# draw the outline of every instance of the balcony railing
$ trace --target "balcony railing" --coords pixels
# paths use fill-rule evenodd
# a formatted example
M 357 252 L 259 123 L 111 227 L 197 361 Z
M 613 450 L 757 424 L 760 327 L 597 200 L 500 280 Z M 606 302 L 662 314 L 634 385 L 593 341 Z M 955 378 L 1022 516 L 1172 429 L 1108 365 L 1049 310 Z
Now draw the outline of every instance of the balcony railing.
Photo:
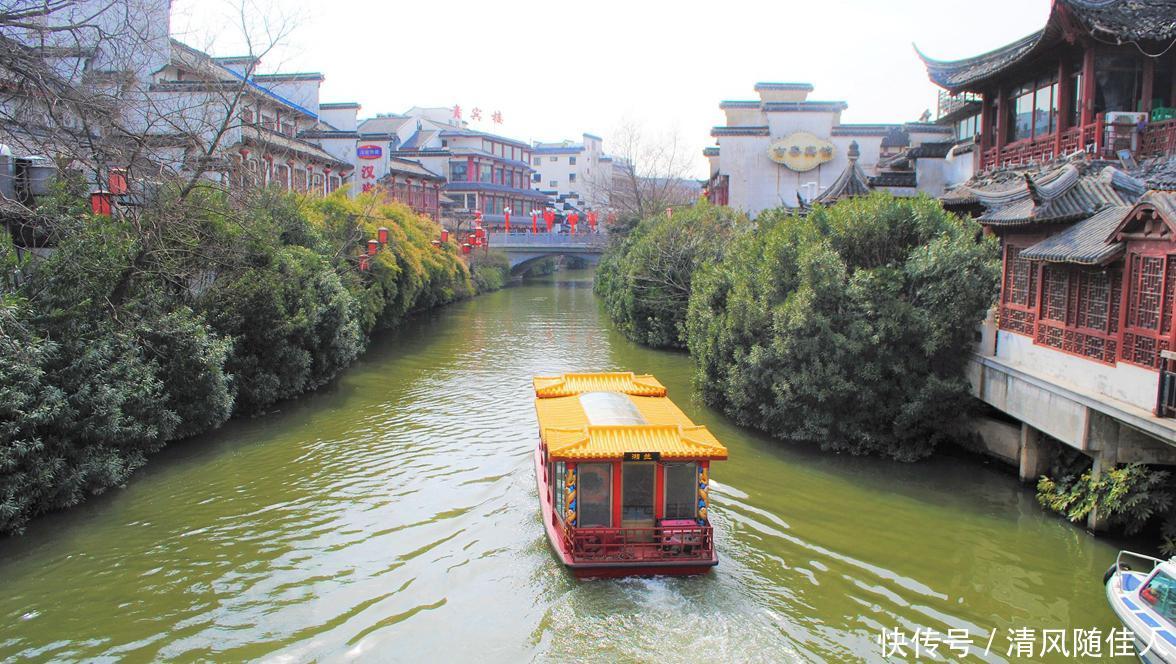
M 982 97 L 976 93 L 966 92 L 952 94 L 940 89 L 938 97 L 938 118 L 943 118 L 952 114 L 970 105 L 978 105 L 982 103 Z
M 1176 149 L 1176 118 L 1172 119 L 1149 123 L 1146 128 L 1141 138 L 1138 153 L 1143 158 L 1172 154 Z
M 995 147 L 985 150 L 981 156 L 980 171 L 1003 166 L 1018 166 L 1049 161 L 1060 155 L 1073 153 L 1082 150 L 1100 152 L 1105 138 L 1105 130 L 1104 117 L 1100 114 L 1095 122 L 1081 127 L 1073 127 L 1058 133 L 1052 133 L 1029 139 L 1024 139 L 1005 145 L 999 149 Z M 1157 137 L 1156 142 L 1164 139 Z
M 711 526 L 666 526 L 659 527 L 637 528 L 577 528 L 565 530 L 565 540 L 575 562 L 707 561 L 714 558 L 713 531 Z

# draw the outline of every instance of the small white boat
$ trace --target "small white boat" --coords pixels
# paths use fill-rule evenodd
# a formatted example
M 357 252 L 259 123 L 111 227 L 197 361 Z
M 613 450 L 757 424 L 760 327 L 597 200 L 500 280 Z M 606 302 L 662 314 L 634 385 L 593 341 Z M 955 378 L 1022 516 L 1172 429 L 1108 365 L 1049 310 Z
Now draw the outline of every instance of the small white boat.
M 1103 577 L 1110 606 L 1124 626 L 1134 634 L 1136 651 L 1145 664 L 1176 664 L 1176 558 L 1169 561 L 1121 550 L 1114 564 Z

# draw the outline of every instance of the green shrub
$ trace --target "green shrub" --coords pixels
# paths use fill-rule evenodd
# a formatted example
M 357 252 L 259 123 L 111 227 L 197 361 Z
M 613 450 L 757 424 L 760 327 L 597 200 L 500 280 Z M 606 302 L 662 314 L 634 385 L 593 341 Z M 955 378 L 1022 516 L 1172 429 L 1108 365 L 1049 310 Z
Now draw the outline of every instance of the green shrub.
M 33 333 L 37 320 L 26 310 L 9 299 L 0 310 L 0 444 L 0 532 L 18 531 L 36 513 L 76 504 L 86 496 L 120 484 L 173 434 L 180 418 L 167 407 L 163 384 L 157 379 L 158 367 L 144 357 L 134 336 L 84 320 L 71 327 L 71 334 L 54 343 Z
M 213 329 L 235 342 L 226 367 L 236 380 L 238 412 L 256 412 L 280 400 L 295 396 L 330 380 L 362 350 L 363 342 L 358 321 L 353 314 L 354 301 L 336 274 L 319 255 L 303 247 L 289 246 L 278 250 L 271 265 L 247 270 L 234 278 L 215 285 L 202 301 L 203 311 Z
M 510 265 L 509 258 L 501 251 L 490 251 L 479 255 L 474 259 L 473 280 L 475 288 L 478 293 L 483 293 L 501 289 L 508 281 L 510 277 Z
M 233 199 L 212 187 L 197 187 L 184 197 L 176 187 L 164 187 L 154 204 L 134 211 L 126 218 L 90 216 L 76 182 L 68 180 L 36 210 L 31 237 L 56 245 L 51 257 L 20 263 L 8 237 L 0 233 L 0 264 L 7 272 L 20 268 L 26 279 L 0 281 L 0 490 L 0 532 L 18 531 L 35 514 L 67 506 L 122 482 L 165 442 L 215 428 L 235 413 L 253 413 L 331 380 L 361 352 L 371 331 L 398 324 L 406 315 L 474 294 L 470 271 L 452 246 L 433 247 L 441 228 L 405 207 L 368 194 L 352 200 L 342 192 L 320 199 L 271 190 L 245 192 Z M 389 229 L 389 242 L 372 258 L 367 272 L 358 270 L 359 254 L 381 226 Z M 493 257 L 482 281 L 495 279 L 505 258 Z
M 694 274 L 702 263 L 718 259 L 738 226 L 746 221 L 742 215 L 725 207 L 717 207 L 701 200 L 694 207 L 677 211 L 671 218 L 659 215 L 643 220 L 630 232 L 608 249 L 597 270 L 594 288 L 603 301 L 606 312 L 625 336 L 639 343 L 655 347 L 686 347 L 685 318 Z
M 1037 499 L 1042 506 L 1064 516 L 1073 523 L 1083 521 L 1096 509 L 1109 525 L 1130 535 L 1139 533 L 1150 523 L 1166 519 L 1171 521 L 1176 490 L 1169 481 L 1169 472 L 1150 468 L 1142 464 L 1129 464 L 1108 470 L 1095 480 L 1089 467 L 1080 474 L 1065 475 L 1056 480 L 1044 475 L 1037 484 Z
M 687 318 L 687 337 L 696 368 L 696 381 L 705 399 L 745 425 L 762 429 L 779 438 L 857 454 L 876 453 L 907 461 L 928 455 L 940 441 L 954 434 L 971 401 L 963 369 L 976 325 L 994 299 L 999 272 L 995 241 L 978 240 L 979 226 L 947 213 L 930 198 L 901 199 L 878 194 L 816 208 L 803 218 L 784 211 L 770 211 L 758 217 L 756 231 L 737 235 L 721 260 L 712 260 L 696 275 Z

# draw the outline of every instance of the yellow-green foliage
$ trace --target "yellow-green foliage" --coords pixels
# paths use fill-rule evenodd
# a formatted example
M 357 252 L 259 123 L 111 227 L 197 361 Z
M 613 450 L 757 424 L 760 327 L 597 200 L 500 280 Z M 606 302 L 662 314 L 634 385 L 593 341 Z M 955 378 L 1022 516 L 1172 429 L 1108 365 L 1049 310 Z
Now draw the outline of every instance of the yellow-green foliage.
M 348 286 L 358 300 L 360 324 L 365 333 L 393 326 L 409 313 L 443 304 L 472 295 L 474 290 L 469 269 L 450 243 L 437 248 L 431 242 L 440 236 L 440 226 L 399 203 L 386 203 L 370 193 L 350 200 L 342 191 L 325 198 L 307 198 L 304 202 L 307 217 L 338 250 L 338 261 L 351 264 L 369 240 L 378 238 L 378 228 L 389 228 L 389 244 L 376 255 L 367 274 L 348 269 Z

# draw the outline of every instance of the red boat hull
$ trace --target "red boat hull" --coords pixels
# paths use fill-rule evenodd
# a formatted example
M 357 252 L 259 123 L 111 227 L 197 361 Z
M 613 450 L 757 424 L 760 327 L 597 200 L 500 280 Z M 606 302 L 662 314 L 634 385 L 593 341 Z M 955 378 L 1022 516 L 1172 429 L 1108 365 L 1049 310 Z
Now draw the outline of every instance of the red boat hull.
M 655 575 L 686 576 L 707 573 L 718 564 L 717 554 L 706 560 L 672 561 L 654 561 L 578 562 L 574 560 L 561 531 L 561 526 L 555 516 L 548 486 L 546 482 L 540 449 L 537 445 L 533 455 L 541 513 L 550 546 L 562 563 L 577 578 L 610 578 L 630 576 L 650 576 Z

